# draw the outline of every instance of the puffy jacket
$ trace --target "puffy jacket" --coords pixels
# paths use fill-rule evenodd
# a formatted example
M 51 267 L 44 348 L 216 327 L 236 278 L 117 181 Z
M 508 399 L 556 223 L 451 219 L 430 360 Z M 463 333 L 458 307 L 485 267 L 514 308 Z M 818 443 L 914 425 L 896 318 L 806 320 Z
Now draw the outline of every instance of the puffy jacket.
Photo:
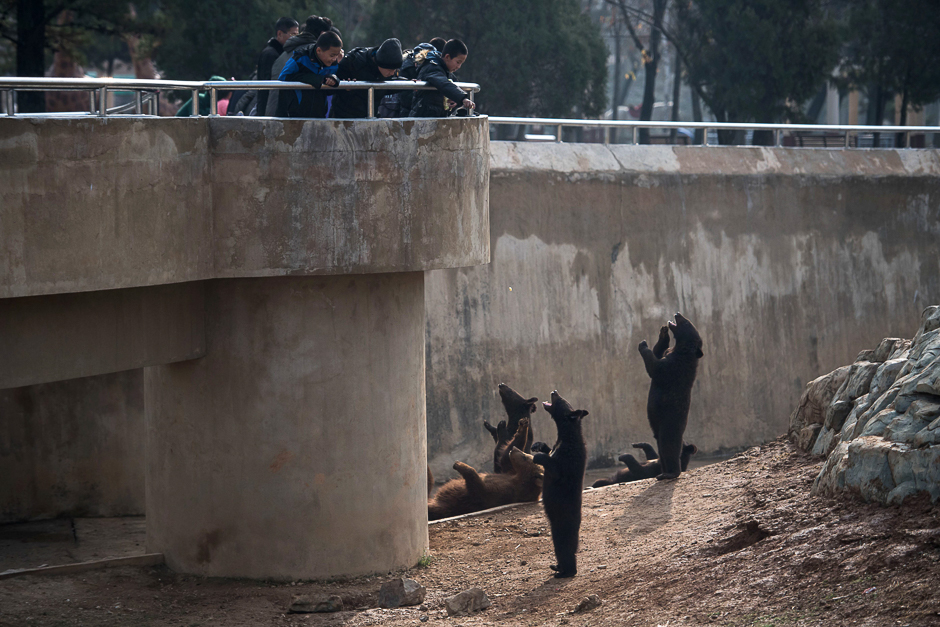
M 399 90 L 388 93 L 383 99 L 379 111 L 380 117 L 407 117 L 410 113 L 413 102 L 414 90 Z M 435 49 L 430 43 L 420 43 L 412 50 L 408 50 L 403 53 L 403 64 L 398 76 L 403 80 L 416 80 L 420 67 L 426 60 L 426 54 Z
M 310 33 L 304 32 L 292 37 L 284 44 L 283 51 L 272 66 L 271 75 L 273 79 L 277 79 L 287 62 L 291 57 L 294 51 L 301 46 L 313 43 L 316 44 L 317 37 Z M 264 109 L 258 109 L 256 115 L 274 117 L 277 113 L 278 104 L 281 90 L 269 90 L 267 98 L 267 103 Z
M 302 82 L 315 87 L 317 91 L 303 90 L 283 90 L 279 98 L 277 117 L 308 118 L 325 118 L 328 111 L 327 94 L 319 90 L 327 77 L 336 79 L 337 65 L 326 66 L 321 63 L 315 52 L 316 48 L 315 44 L 307 44 L 296 49 L 279 75 L 279 80 Z
M 441 56 L 436 50 L 427 51 L 426 61 L 420 65 L 417 78 L 435 88 L 435 90 L 423 90 L 415 92 L 410 117 L 445 117 L 450 113 L 446 101 L 451 100 L 459 104 L 469 96 L 453 83 L 454 74 L 448 71 Z
M 337 75 L 341 80 L 352 80 L 368 82 L 382 82 L 387 81 L 380 72 L 375 57 L 377 47 L 366 48 L 358 47 L 346 54 L 339 64 Z M 368 99 L 367 89 L 358 90 L 339 90 L 334 97 L 330 114 L 330 118 L 363 118 L 368 117 L 367 105 Z M 373 108 L 373 116 L 378 108 L 378 104 L 387 92 L 375 90 Z

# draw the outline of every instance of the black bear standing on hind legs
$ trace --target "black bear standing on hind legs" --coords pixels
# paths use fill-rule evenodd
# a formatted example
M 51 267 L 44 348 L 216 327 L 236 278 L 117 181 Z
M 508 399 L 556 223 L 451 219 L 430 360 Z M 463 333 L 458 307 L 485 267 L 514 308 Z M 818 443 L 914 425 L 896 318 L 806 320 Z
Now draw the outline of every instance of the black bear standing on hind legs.
M 680 314 L 675 313 L 675 322 L 669 321 L 660 330 L 659 340 L 651 351 L 645 340 L 638 347 L 651 381 L 647 406 L 648 419 L 657 443 L 662 471 L 656 478 L 660 480 L 678 478 L 682 470 L 680 461 L 683 444 L 683 435 L 687 425 L 692 389 L 699 359 L 704 356 L 702 349 L 703 343 L 694 325 Z M 668 350 L 670 341 L 670 330 L 676 340 L 675 346 Z
M 589 413 L 585 410 L 574 410 L 570 404 L 554 390 L 551 395 L 551 402 L 542 403 L 557 426 L 558 440 L 550 454 L 539 452 L 533 456 L 535 463 L 545 467 L 542 488 L 542 497 L 544 509 L 549 522 L 557 564 L 551 566 L 556 578 L 574 577 L 577 573 L 576 560 L 579 538 L 583 484 L 587 453 L 581 427 L 581 419 Z

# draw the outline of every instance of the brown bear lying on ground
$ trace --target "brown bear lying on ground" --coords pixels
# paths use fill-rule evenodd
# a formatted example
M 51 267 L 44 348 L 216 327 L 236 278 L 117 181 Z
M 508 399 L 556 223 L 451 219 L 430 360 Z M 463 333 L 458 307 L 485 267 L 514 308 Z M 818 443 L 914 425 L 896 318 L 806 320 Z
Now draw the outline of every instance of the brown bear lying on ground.
M 648 461 L 644 464 L 637 461 L 632 454 L 621 455 L 618 459 L 626 464 L 627 468 L 621 469 L 607 479 L 599 479 L 591 486 L 597 488 L 616 484 L 636 481 L 655 477 L 661 473 L 661 465 L 656 452 L 649 443 L 633 443 L 633 447 L 643 450 Z M 684 444 L 680 460 L 682 471 L 686 471 L 691 456 L 699 451 L 694 444 Z
M 582 487 L 587 455 L 580 422 L 589 412 L 585 410 L 574 410 L 570 404 L 554 390 L 551 395 L 551 402 L 542 404 L 555 422 L 558 432 L 557 442 L 550 454 L 538 452 L 534 457 L 535 462 L 545 467 L 542 498 L 545 512 L 549 522 L 557 564 L 550 566 L 557 578 L 573 577 L 577 574 L 576 559 L 581 521 Z
M 494 452 L 494 473 L 505 472 L 501 464 L 501 457 L 511 448 L 510 441 L 518 431 L 519 423 L 522 418 L 527 418 L 536 412 L 538 397 L 526 399 L 506 384 L 500 382 L 498 389 L 508 420 L 499 422 L 497 427 L 493 427 L 488 421 L 484 420 L 484 426 L 494 439 L 496 446 Z M 526 453 L 531 453 L 534 434 L 530 427 L 523 442 L 513 444 Z
M 428 503 L 428 520 L 436 520 L 483 510 L 511 503 L 537 501 L 542 490 L 543 468 L 535 464 L 531 456 L 514 447 L 510 450 L 508 458 L 512 471 L 501 474 L 481 474 L 468 465 L 458 461 L 453 466 L 462 478 L 452 480 L 440 487 L 433 498 Z
M 683 442 L 683 435 L 687 425 L 692 389 L 696 375 L 698 361 L 703 357 L 702 340 L 694 325 L 680 314 L 675 313 L 675 322 L 670 321 L 660 329 L 660 338 L 651 351 L 645 340 L 638 347 L 651 382 L 647 406 L 648 419 L 657 443 L 663 471 L 656 478 L 660 480 L 677 478 L 681 473 L 681 457 Z M 670 330 L 676 340 L 675 346 L 669 350 Z

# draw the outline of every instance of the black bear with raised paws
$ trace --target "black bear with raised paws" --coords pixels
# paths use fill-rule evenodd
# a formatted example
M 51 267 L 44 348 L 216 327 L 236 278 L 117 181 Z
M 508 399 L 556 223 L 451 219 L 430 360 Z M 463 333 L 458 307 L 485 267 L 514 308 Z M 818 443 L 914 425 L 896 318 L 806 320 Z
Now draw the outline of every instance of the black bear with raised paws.
M 675 313 L 675 322 L 670 321 L 660 329 L 660 336 L 654 348 L 650 349 L 645 340 L 638 346 L 647 372 L 651 379 L 647 408 L 648 420 L 658 447 L 662 471 L 656 478 L 660 480 L 677 478 L 682 471 L 681 462 L 683 435 L 687 425 L 692 389 L 696 375 L 698 362 L 704 355 L 702 350 L 703 342 L 694 325 L 680 314 Z M 675 339 L 675 347 L 669 348 L 670 340 L 669 331 Z

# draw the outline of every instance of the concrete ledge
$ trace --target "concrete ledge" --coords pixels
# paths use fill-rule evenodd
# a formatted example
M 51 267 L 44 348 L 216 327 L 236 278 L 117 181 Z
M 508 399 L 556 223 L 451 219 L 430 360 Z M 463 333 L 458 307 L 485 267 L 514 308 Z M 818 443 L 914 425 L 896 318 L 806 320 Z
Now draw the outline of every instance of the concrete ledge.
M 262 276 L 402 272 L 477 265 L 489 262 L 488 175 L 489 134 L 487 117 L 453 119 L 336 121 L 220 118 L 121 119 L 117 118 L 55 119 L 17 118 L 0 122 L 0 298 L 137 287 L 219 278 L 242 278 Z
M 204 281 L 169 285 L 21 298 L 0 299 L 0 389 L 12 388 L 123 371 L 202 357 L 206 351 L 204 301 Z

